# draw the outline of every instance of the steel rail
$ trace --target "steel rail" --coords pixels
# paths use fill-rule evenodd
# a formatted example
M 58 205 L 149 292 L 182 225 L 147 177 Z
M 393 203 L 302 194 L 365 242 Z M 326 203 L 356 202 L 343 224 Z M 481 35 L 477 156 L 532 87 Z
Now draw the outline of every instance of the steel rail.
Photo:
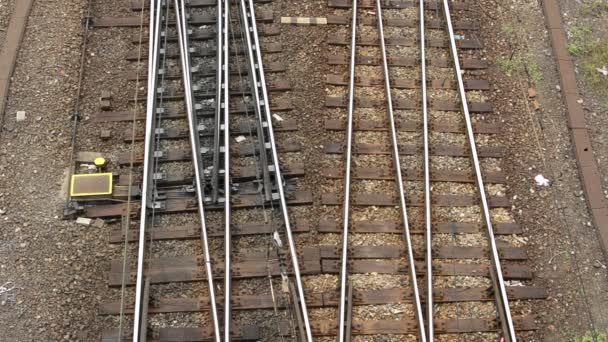
M 220 87 L 223 73 L 222 65 L 223 59 L 223 22 L 221 19 L 223 16 L 223 0 L 217 0 L 217 31 L 216 42 L 217 46 L 216 63 L 216 85 L 215 110 L 215 119 L 213 147 L 213 156 L 211 174 L 211 180 L 212 202 L 217 204 L 219 193 L 219 177 L 220 171 L 219 169 L 220 146 L 221 122 L 222 110 L 220 103 L 222 102 L 222 88 Z
M 345 329 L 346 309 L 348 305 L 346 302 L 347 282 L 348 275 L 347 271 L 348 251 L 348 241 L 350 218 L 350 190 L 351 174 L 353 135 L 354 94 L 355 78 L 356 42 L 357 24 L 357 14 L 358 0 L 353 0 L 352 5 L 352 20 L 350 52 L 351 53 L 349 67 L 349 95 L 348 102 L 347 137 L 345 175 L 344 185 L 345 189 L 343 209 L 343 231 L 342 244 L 341 265 L 340 292 L 339 325 L 339 337 L 338 341 L 344 341 L 346 333 Z
M 404 236 L 406 243 L 407 262 L 409 266 L 416 320 L 418 324 L 418 330 L 419 340 L 423 342 L 427 341 L 424 320 L 424 314 L 422 308 L 417 280 L 410 228 L 407 210 L 405 191 L 403 186 L 404 182 L 402 174 L 396 124 L 394 116 L 394 112 L 389 71 L 387 59 L 387 51 L 383 27 L 381 0 L 376 0 L 377 23 L 378 27 L 380 47 L 382 56 L 382 62 L 387 105 L 387 115 L 389 123 L 389 131 L 391 138 L 393 157 L 393 161 L 396 173 L 396 182 L 399 194 L 399 205 L 403 222 Z
M 262 167 L 262 171 L 264 196 L 264 201 L 272 201 L 272 185 L 269 172 L 267 151 L 264 130 L 264 120 L 261 106 L 258 105 L 254 108 L 258 123 L 256 128 L 258 141 L 260 145 L 260 151 L 259 156 Z M 258 104 L 261 102 L 259 91 L 254 91 L 253 89 L 257 88 L 258 80 L 256 73 L 256 67 L 255 58 L 252 45 L 252 39 L 250 35 L 248 21 L 245 8 L 241 6 L 241 13 L 240 17 L 242 22 L 243 28 L 247 28 L 247 33 L 242 35 L 245 37 L 245 46 L 249 59 L 247 66 L 251 80 L 252 94 L 254 95 L 255 103 Z
M 184 83 L 189 134 L 192 154 L 192 159 L 195 175 L 195 185 L 201 230 L 201 235 L 207 279 L 215 340 L 217 342 L 221 342 L 221 335 L 217 309 L 215 290 L 208 239 L 204 202 L 205 199 L 203 181 L 204 173 L 204 167 L 200 153 L 200 141 L 197 128 L 198 127 L 194 109 L 193 91 L 191 79 L 191 75 L 190 50 L 184 0 L 175 0 L 176 21 L 178 38 L 180 49 Z
M 485 224 L 487 229 L 486 233 L 490 247 L 492 262 L 491 276 L 493 283 L 497 307 L 504 337 L 506 342 L 516 342 L 516 336 L 503 277 L 501 265 L 499 257 L 487 198 L 484 186 L 471 119 L 469 111 L 465 89 L 462 76 L 459 58 L 455 40 L 455 36 L 452 24 L 448 0 L 443 0 L 444 14 L 445 14 L 450 43 L 450 47 L 457 81 L 459 95 L 461 100 L 462 110 L 465 119 L 466 127 L 466 132 L 471 152 L 477 187 L 479 191 Z
M 279 193 L 279 197 L 281 212 L 285 227 L 293 270 L 294 275 L 296 279 L 296 286 L 299 298 L 299 307 L 303 317 L 307 341 L 312 342 L 312 332 L 308 315 L 303 286 L 299 266 L 297 252 L 289 218 L 282 174 L 280 167 L 273 126 L 263 64 L 254 8 L 253 0 L 241 0 L 240 2 L 244 17 L 249 19 L 248 24 L 245 29 L 251 36 L 254 45 L 249 47 L 255 51 L 255 55 L 250 57 L 256 59 L 256 66 L 257 74 L 254 72 L 256 83 L 252 84 L 252 90 L 259 92 L 263 103 L 258 103 L 258 106 L 263 105 L 267 123 L 267 127 L 271 150 L 274 175 L 275 173 L 276 186 Z M 248 13 L 245 11 L 247 4 L 249 8 Z
M 230 213 L 231 215 L 230 200 L 230 140 L 229 121 L 230 117 L 229 108 L 230 89 L 229 74 L 229 38 L 230 16 L 230 0 L 221 0 L 223 3 L 223 17 L 218 17 L 218 21 L 223 20 L 223 33 L 221 50 L 223 50 L 222 69 L 223 72 L 222 83 L 218 83 L 218 88 L 220 84 L 223 91 L 223 100 L 222 106 L 223 112 L 224 164 L 224 203 L 225 237 L 225 270 L 224 293 L 224 342 L 230 342 L 231 308 L 231 226 Z
M 143 314 L 142 310 L 143 308 L 144 281 L 143 277 L 145 252 L 145 246 L 149 197 L 153 194 L 151 173 L 152 161 L 154 157 L 154 139 L 156 107 L 156 87 L 158 71 L 158 59 L 160 35 L 161 9 L 161 1 L 154 0 L 150 0 L 149 54 L 148 65 L 148 73 L 146 123 L 144 145 L 144 159 L 141 198 L 140 224 L 139 231 L 137 269 L 136 284 L 135 305 L 133 327 L 133 342 L 139 342 L 146 339 L 146 336 L 141 336 L 142 331 L 145 331 L 142 326 Z
M 425 221 L 426 243 L 426 303 L 427 337 L 429 341 L 434 341 L 433 295 L 433 286 L 432 261 L 433 257 L 432 250 L 431 194 L 430 177 L 430 160 L 428 102 L 427 95 L 426 64 L 425 15 L 424 0 L 419 0 L 420 44 L 421 76 L 422 109 L 423 119 L 423 129 L 424 181 Z

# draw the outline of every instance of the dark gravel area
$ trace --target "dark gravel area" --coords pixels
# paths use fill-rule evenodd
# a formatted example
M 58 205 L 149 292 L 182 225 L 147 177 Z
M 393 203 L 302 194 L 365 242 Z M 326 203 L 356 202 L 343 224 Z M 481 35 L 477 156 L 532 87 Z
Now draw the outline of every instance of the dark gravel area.
M 117 326 L 116 318 L 97 316 L 99 304 L 106 300 L 119 298 L 119 291 L 106 289 L 109 262 L 121 256 L 120 246 L 110 246 L 107 241 L 110 225 L 100 228 L 84 226 L 61 220 L 70 145 L 71 122 L 80 57 L 84 0 L 35 1 L 14 76 L 0 140 L 0 285 L 14 285 L 15 289 L 0 296 L 0 341 L 96 341 L 104 328 Z M 507 195 L 514 199 L 510 213 L 524 227 L 528 250 L 536 275 L 532 285 L 547 287 L 550 298 L 546 301 L 535 302 L 532 313 L 538 315 L 539 331 L 521 336 L 527 341 L 574 341 L 594 329 L 608 331 L 608 295 L 605 290 L 608 273 L 583 198 L 567 130 L 554 63 L 538 3 L 513 0 L 498 4 L 491 0 L 482 0 L 473 12 L 482 26 L 480 38 L 485 44 L 484 56 L 495 61 L 515 51 L 537 62 L 544 78 L 535 83 L 524 72 L 508 73 L 496 62 L 488 74 L 493 87 L 491 98 L 503 128 L 498 143 L 508 149 L 501 166 L 509 177 Z M 327 134 L 323 121 L 344 114 L 324 107 L 326 93 L 325 74 L 340 72 L 325 65 L 326 37 L 340 31 L 337 27 L 281 25 L 281 35 L 266 40 L 283 44 L 284 53 L 267 58 L 287 63 L 287 73 L 273 77 L 290 79 L 292 90 L 272 98 L 290 98 L 296 109 L 279 116 L 298 121 L 299 132 L 288 137 L 302 142 L 303 151 L 296 156 L 284 154 L 281 159 L 306 162 L 306 174 L 299 187 L 314 192 L 314 206 L 291 209 L 292 218 L 306 218 L 314 224 L 323 216 L 337 218 L 341 210 L 320 206 L 320 196 L 327 181 L 319 173 L 325 167 L 342 163 L 340 158 L 330 158 L 323 153 L 323 143 L 342 138 L 340 133 Z M 134 69 L 134 63 L 126 62 L 124 56 L 136 47 L 129 42 L 137 29 L 115 29 L 94 30 L 90 35 L 83 89 L 83 120 L 79 128 L 77 150 L 93 150 L 107 153 L 111 157 L 128 147 L 122 140 L 122 134 L 131 124 L 91 124 L 87 118 L 98 109 L 100 91 L 111 90 L 116 110 L 125 110 L 135 88 L 134 82 L 126 82 L 125 72 Z M 263 8 L 275 10 L 276 26 L 280 16 L 323 16 L 348 12 L 329 10 L 325 0 L 293 2 L 276 0 Z M 126 1 L 94 0 L 92 16 L 135 16 Z M 167 315 L 154 320 L 154 325 L 162 326 L 170 321 L 183 319 L 193 325 L 209 318 L 204 315 L 195 316 Z M 307 290 L 333 288 L 330 277 L 308 277 Z M 269 315 L 245 313 L 241 317 L 243 322 L 266 321 L 265 334 L 273 331 Z M 205 290 L 195 286 L 158 289 L 162 293 L 193 295 Z M 322 238 L 315 232 L 298 236 L 299 247 L 317 245 Z M 0 0 L 0 39 L 9 10 L 12 1 Z M 99 139 L 100 128 L 111 129 L 116 133 L 109 142 Z M 551 181 L 550 187 L 538 187 L 533 180 L 540 173 Z M 535 89 L 539 110 L 528 96 L 530 86 Z M 26 111 L 26 121 L 15 122 L 16 111 Z M 324 319 L 332 312 L 320 310 L 313 319 Z M 600 128 L 603 124 L 598 114 L 590 119 Z M 513 32 L 507 33 L 504 25 L 511 25 Z M 289 136 L 278 133 L 279 142 Z M 181 253 L 178 246 L 173 246 L 174 253 Z
M 493 86 L 492 99 L 503 123 L 502 143 L 508 150 L 502 166 L 508 175 L 509 194 L 513 199 L 512 213 L 523 227 L 528 244 L 528 253 L 535 271 L 534 285 L 548 289 L 549 300 L 535 302 L 533 313 L 538 316 L 539 330 L 525 335 L 528 341 L 579 341 L 594 328 L 604 333 L 608 327 L 606 305 L 608 298 L 605 289 L 607 278 L 606 265 L 584 200 L 566 122 L 565 111 L 559 91 L 559 82 L 544 22 L 542 10 L 537 2 L 513 0 L 498 5 L 493 1 L 480 1 L 477 12 L 481 20 L 483 36 L 490 59 L 496 61 L 514 56 L 521 59 L 528 69 L 538 67 L 542 80 L 525 72 L 523 66 L 518 70 L 511 70 L 496 62 L 492 67 L 490 80 Z M 537 186 L 534 177 L 540 174 L 551 181 L 550 187 Z M 529 88 L 535 89 L 536 97 L 529 98 Z
M 64 199 L 62 192 L 69 155 L 71 126 L 70 121 L 76 90 L 82 35 L 83 0 L 38 1 L 34 4 L 11 86 L 4 124 L 0 137 L 0 234 L 0 283 L 10 282 L 16 287 L 0 308 L 0 341 L 57 341 L 94 340 L 97 335 L 95 331 L 99 293 L 104 286 L 105 276 L 99 269 L 100 260 L 104 260 L 107 244 L 98 229 L 61 220 Z M 15 122 L 16 111 L 26 111 L 26 121 Z
M 15 0 L 0 0 L 0 52 L 4 45 L 4 41 L 6 34 L 7 29 L 10 21 L 10 17 L 14 8 Z

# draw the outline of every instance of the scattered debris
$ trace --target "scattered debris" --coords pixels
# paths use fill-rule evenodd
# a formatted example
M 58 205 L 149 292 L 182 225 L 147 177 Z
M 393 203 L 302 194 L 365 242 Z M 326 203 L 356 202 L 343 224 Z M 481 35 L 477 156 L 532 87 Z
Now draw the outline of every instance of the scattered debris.
M 532 104 L 535 111 L 536 111 L 540 110 L 540 106 L 541 107 L 539 102 L 536 99 L 532 101 Z
M 17 291 L 20 290 L 11 282 L 7 282 L 0 286 L 0 305 L 13 304 L 15 304 Z
M 93 226 L 99 228 L 103 228 L 105 225 L 105 221 L 102 219 L 97 218 L 97 219 L 94 220 L 92 224 Z
M 17 111 L 16 114 L 16 121 L 19 122 L 26 120 L 26 115 L 25 111 Z
M 92 224 L 93 220 L 91 218 L 79 217 L 76 219 L 76 223 L 81 225 L 90 226 Z
M 538 186 L 548 186 L 550 185 L 550 181 L 547 179 L 541 174 L 539 174 L 534 178 Z
M 242 136 L 237 136 L 235 139 L 236 142 L 239 143 L 240 143 L 246 140 L 246 137 L 241 135 Z
M 506 282 L 505 280 L 505 285 L 510 287 L 517 286 L 521 287 L 525 286 L 521 281 L 515 280 L 507 280 Z
M 531 98 L 535 98 L 537 95 L 537 93 L 535 89 L 533 88 L 529 88 L 528 91 L 528 97 Z
M 105 129 L 100 131 L 100 138 L 103 140 L 109 140 L 111 137 L 111 130 L 107 130 Z
M 273 237 L 274 241 L 279 248 L 280 248 L 284 245 L 282 245 L 282 241 L 279 233 L 277 232 L 279 231 L 275 231 L 273 235 Z
M 112 96 L 110 92 L 111 91 L 104 90 L 101 92 L 100 99 L 100 106 L 101 110 L 106 111 L 111 110 L 111 104 Z
M 0 209 L 0 215 L 5 215 L 7 211 L 4 209 Z
M 284 119 L 280 116 L 277 114 L 273 114 L 273 118 L 278 121 L 283 121 Z
M 606 66 L 601 67 L 603 68 L 596 68 L 596 70 L 604 76 L 608 76 L 608 67 Z

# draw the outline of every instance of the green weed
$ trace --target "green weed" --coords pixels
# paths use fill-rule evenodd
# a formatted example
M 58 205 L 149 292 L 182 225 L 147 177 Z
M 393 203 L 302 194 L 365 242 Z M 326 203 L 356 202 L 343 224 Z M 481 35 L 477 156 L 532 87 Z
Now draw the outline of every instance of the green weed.
M 604 76 L 598 69 L 602 69 L 608 67 L 608 41 L 591 46 L 585 55 L 581 59 L 580 64 L 586 83 L 594 90 L 603 95 L 608 95 L 608 76 Z
M 586 52 L 590 47 L 589 45 L 591 41 L 592 31 L 590 27 L 584 26 L 580 26 L 572 25 L 568 31 L 569 41 L 567 48 L 570 54 L 577 56 L 582 54 Z
M 521 59 L 522 58 L 512 56 L 511 58 L 502 57 L 497 60 L 498 65 L 504 73 L 510 76 L 523 70 L 523 65 Z
M 507 36 L 512 37 L 514 33 L 514 27 L 510 24 L 506 24 L 502 26 L 502 32 L 506 34 Z
M 592 1 L 587 1 L 580 5 L 580 6 L 577 10 L 577 14 L 580 16 L 585 16 L 590 15 L 599 16 L 607 11 L 608 11 L 608 3 L 604 0 L 590 0 Z
M 595 331 L 590 331 L 585 334 L 584 336 L 580 337 L 574 337 L 574 341 L 577 342 L 608 342 L 608 340 L 606 334 L 593 330 Z
M 533 82 L 537 83 L 543 80 L 544 78 L 543 74 L 539 66 L 536 62 L 532 60 L 528 60 L 526 64 L 526 68 L 528 75 Z

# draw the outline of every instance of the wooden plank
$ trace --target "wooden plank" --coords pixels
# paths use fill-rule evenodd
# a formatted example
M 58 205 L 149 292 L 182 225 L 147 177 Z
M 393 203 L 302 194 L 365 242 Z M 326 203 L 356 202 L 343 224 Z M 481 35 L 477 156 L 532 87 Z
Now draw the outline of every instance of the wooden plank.
M 142 112 L 135 113 L 132 111 L 106 112 L 98 112 L 92 114 L 89 122 L 95 123 L 104 122 L 116 122 L 120 121 L 145 120 L 146 118 L 146 114 Z M 274 112 L 280 112 L 289 111 L 294 108 L 292 102 L 288 99 L 277 99 L 271 103 L 271 110 Z M 156 115 L 161 118 L 164 120 L 184 119 L 186 116 L 185 112 L 175 110 L 168 108 L 164 108 L 164 112 Z M 249 105 L 245 105 L 242 101 L 235 101 L 236 103 L 230 105 L 230 110 L 231 114 L 248 114 L 253 112 L 253 106 Z M 197 116 L 202 117 L 210 117 L 215 115 L 215 110 L 209 108 L 205 109 L 197 110 Z
M 387 61 L 389 66 L 400 67 L 414 67 L 418 66 L 419 62 L 416 58 L 389 57 Z M 466 70 L 479 70 L 488 68 L 488 62 L 484 60 L 464 58 L 461 65 L 461 69 Z M 330 65 L 350 65 L 350 56 L 343 54 L 327 54 L 327 63 Z M 356 58 L 356 65 L 367 65 L 378 66 L 382 65 L 381 58 L 359 55 Z M 445 68 L 451 68 L 453 63 L 448 59 L 427 59 L 427 64 L 434 67 Z
M 418 1 L 410 0 L 383 0 L 382 5 L 383 9 L 400 9 L 418 7 Z M 352 0 L 328 0 L 328 7 L 348 9 L 352 7 Z M 452 2 L 450 6 L 451 10 L 464 11 L 469 10 L 468 2 L 459 1 L 457 2 Z M 362 0 L 358 2 L 358 7 L 366 9 L 375 9 L 375 1 L 371 0 Z M 441 10 L 441 7 L 436 4 L 438 3 L 431 1 L 425 1 L 425 9 L 430 11 Z
M 267 89 L 271 92 L 281 92 L 291 90 L 291 86 L 288 80 L 284 79 L 279 79 L 267 82 Z M 216 94 L 216 88 L 215 84 L 211 84 L 203 90 L 200 89 L 193 92 L 194 98 L 215 98 Z M 231 85 L 231 95 L 235 96 L 244 94 L 247 95 L 251 95 L 251 92 L 248 86 L 243 82 L 239 82 L 239 85 Z M 162 93 L 163 100 L 185 100 L 185 94 L 181 91 L 166 91 Z M 139 92 L 138 98 L 128 100 L 131 102 L 145 103 L 147 98 L 147 91 L 144 90 Z
M 162 156 L 158 156 L 154 159 L 160 163 L 186 161 L 192 160 L 192 152 L 189 150 L 171 150 L 169 151 L 163 151 Z M 240 156 L 250 156 L 259 153 L 259 145 L 243 144 L 239 145 L 233 144 L 230 147 L 231 155 Z M 132 161 L 134 165 L 139 165 L 143 163 L 144 159 L 144 155 L 136 155 L 134 160 L 132 160 L 130 151 L 126 153 L 119 154 L 117 163 L 120 165 L 130 165 Z M 299 142 L 295 141 L 286 141 L 283 143 L 277 144 L 277 150 L 282 153 L 297 152 L 301 151 L 302 148 Z
M 356 221 L 351 224 L 351 231 L 358 233 L 376 233 L 403 234 L 403 226 L 401 222 L 393 221 L 373 221 L 363 220 L 361 221 Z M 454 234 L 481 233 L 483 228 L 480 223 L 466 222 L 437 222 L 432 225 L 433 232 L 441 234 Z M 515 223 L 494 223 L 495 235 L 503 235 L 522 234 L 523 231 L 519 225 Z M 321 220 L 318 227 L 318 231 L 324 233 L 342 233 L 342 226 L 339 222 L 333 221 Z M 425 230 L 422 225 L 414 222 L 411 228 L 411 234 L 426 234 Z
M 420 40 L 417 38 L 393 37 L 384 38 L 386 46 L 393 46 L 416 47 L 420 46 Z M 350 40 L 351 40 L 350 36 L 344 35 L 334 35 L 327 38 L 327 45 L 348 46 L 351 44 Z M 480 41 L 465 39 L 456 41 L 456 44 L 459 49 L 467 50 L 482 49 Z M 362 46 L 380 46 L 380 42 L 378 36 L 371 36 L 358 36 L 356 40 L 357 45 Z M 427 46 L 431 48 L 448 48 L 449 44 L 447 40 L 437 39 L 427 39 Z
M 435 156 L 470 157 L 468 147 L 457 146 L 453 145 L 436 145 L 430 147 L 430 155 Z M 378 144 L 356 143 L 353 146 L 353 153 L 358 154 L 380 154 L 387 155 L 392 154 L 392 148 L 387 144 Z M 504 153 L 503 147 L 481 146 L 478 149 L 478 156 L 484 158 L 501 158 Z M 344 151 L 344 145 L 340 143 L 326 143 L 324 146 L 324 152 L 328 154 L 342 154 Z M 399 145 L 399 151 L 401 155 L 417 155 L 420 150 L 416 144 Z
M 431 110 L 442 111 L 461 111 L 460 103 L 453 101 L 431 101 L 429 106 Z M 355 106 L 361 108 L 383 108 L 386 104 L 386 100 L 367 98 L 355 98 Z M 393 99 L 393 105 L 394 109 L 401 110 L 415 110 L 420 108 L 420 104 L 416 101 L 401 99 Z M 331 108 L 348 108 L 348 100 L 346 96 L 338 97 L 326 96 L 325 106 Z M 487 102 L 469 102 L 469 109 L 471 113 L 491 113 L 493 110 L 492 104 Z
M 201 238 L 200 226 L 196 225 L 190 226 L 182 226 L 166 228 L 160 228 L 145 232 L 148 239 L 153 239 L 158 241 L 163 240 L 193 240 Z M 246 236 L 267 234 L 271 234 L 277 230 L 283 229 L 276 225 L 268 224 L 261 222 L 249 222 L 251 223 L 235 224 L 231 226 L 231 234 L 234 236 Z M 300 219 L 293 221 L 291 229 L 293 233 L 303 233 L 312 231 L 312 226 L 308 221 Z M 124 234 L 122 230 L 116 229 L 110 233 L 109 242 L 113 244 L 124 242 Z M 225 233 L 224 227 L 208 227 L 208 236 L 213 237 L 223 237 Z M 139 240 L 139 234 L 138 227 L 133 227 L 129 231 L 129 242 L 134 242 Z
M 193 184 L 194 177 L 193 173 L 169 173 L 163 175 L 163 178 L 156 181 L 158 186 L 161 188 L 166 186 L 183 185 L 189 185 Z M 243 167 L 234 167 L 230 169 L 232 180 L 240 182 L 254 180 L 259 174 L 259 169 L 255 166 L 245 166 Z M 287 163 L 281 165 L 281 169 L 285 178 L 301 177 L 305 175 L 304 163 Z M 124 174 L 118 175 L 118 181 L 114 181 L 116 186 L 128 186 L 130 183 L 135 186 L 139 186 L 141 182 L 141 173 L 135 173 L 131 181 L 128 174 Z
M 354 335 L 367 335 L 390 334 L 395 335 L 416 334 L 418 330 L 418 325 L 416 321 L 412 319 L 405 319 L 401 320 L 353 320 L 351 332 Z M 452 320 L 435 320 L 434 332 L 438 334 L 447 334 L 485 332 L 499 332 L 498 322 L 494 319 L 475 319 L 460 318 Z M 337 322 L 330 320 L 324 320 L 322 321 L 311 321 L 311 327 L 315 336 L 336 336 L 338 332 L 337 329 Z M 537 329 L 534 316 L 515 316 L 513 319 L 515 327 L 518 331 L 527 331 Z
M 201 41 L 214 40 L 217 35 L 215 27 L 206 27 L 200 28 L 194 27 L 190 27 L 189 41 Z M 258 27 L 258 34 L 263 37 L 276 36 L 280 34 L 280 27 L 276 25 L 263 25 Z M 131 36 L 131 43 L 139 45 L 140 43 L 147 44 L 149 40 L 149 37 L 147 33 L 140 34 L 138 31 Z M 169 32 L 166 38 L 168 42 L 177 42 L 178 38 L 175 32 Z
M 118 204 L 107 204 L 85 207 L 83 214 L 85 217 L 94 218 L 116 217 L 126 215 L 127 211 L 127 203 L 120 203 Z M 169 199 L 162 202 L 165 207 L 156 209 L 155 213 L 159 215 L 175 213 L 194 212 L 198 210 L 196 200 L 194 199 Z M 262 201 L 258 195 L 233 195 L 232 208 L 251 208 L 269 204 Z M 297 190 L 287 195 L 287 203 L 291 205 L 308 205 L 314 203 L 311 191 L 299 191 Z M 140 201 L 132 201 L 130 213 L 135 217 L 139 216 Z M 223 210 L 224 206 L 215 204 L 206 206 L 206 210 Z
M 162 258 L 149 260 L 145 273 L 153 284 L 183 282 L 188 282 L 205 281 L 207 277 L 204 264 L 202 257 L 177 257 L 175 258 Z M 231 272 L 233 279 L 242 279 L 263 277 L 267 277 L 269 272 L 274 276 L 280 276 L 282 265 L 280 260 L 265 260 L 261 262 L 258 260 L 248 260 L 246 261 L 233 261 L 231 264 Z M 303 253 L 299 261 L 302 275 L 309 275 L 321 273 L 321 263 L 318 255 L 307 255 Z M 117 260 L 112 262 L 108 280 L 108 286 L 113 287 L 117 287 L 122 285 L 123 277 L 123 260 Z M 126 270 L 127 286 L 135 285 L 137 273 L 136 268 L 128 263 Z M 213 261 L 213 277 L 220 279 L 224 276 L 224 265 L 223 261 Z M 292 272 L 292 266 L 286 265 L 288 272 Z
M 349 259 L 395 259 L 405 257 L 405 250 L 404 246 L 390 245 L 382 246 L 354 246 L 348 248 Z M 481 259 L 486 258 L 491 254 L 487 247 L 441 246 L 433 249 L 433 257 L 439 259 Z M 500 258 L 506 260 L 527 260 L 527 255 L 526 248 L 522 247 L 513 247 L 502 241 L 498 245 L 498 250 Z M 321 258 L 326 259 L 337 259 L 341 258 L 341 248 L 333 245 L 320 245 Z M 418 259 L 425 259 L 425 253 L 418 251 L 414 251 L 414 257 Z
M 141 52 L 138 48 L 127 52 L 125 58 L 126 60 L 135 62 L 141 60 L 148 60 L 148 54 L 147 50 Z M 190 48 L 193 50 L 190 54 L 191 57 L 214 57 L 217 53 L 215 48 Z M 278 53 L 282 52 L 282 45 L 279 43 L 265 43 L 260 45 L 262 50 L 265 54 L 271 53 Z M 168 59 L 178 59 L 182 57 L 180 51 L 175 48 L 169 48 L 164 52 L 164 57 Z M 242 55 L 246 51 L 240 46 L 234 49 L 231 49 L 231 53 Z
M 385 121 L 358 120 L 353 122 L 353 131 L 389 131 Z M 435 122 L 429 124 L 429 130 L 431 131 L 445 133 L 465 133 L 464 126 L 445 122 Z M 473 124 L 474 133 L 485 134 L 497 134 L 501 132 L 498 124 L 495 124 L 483 122 L 477 122 Z M 396 127 L 398 131 L 409 132 L 419 132 L 422 128 L 422 124 L 416 121 L 406 120 L 396 121 Z M 325 129 L 335 131 L 344 131 L 346 127 L 346 122 L 343 120 L 327 119 L 325 122 Z
M 417 20 L 394 18 L 384 18 L 383 21 L 385 27 L 401 27 L 418 28 L 419 24 Z M 455 30 L 464 31 L 474 31 L 479 30 L 479 26 L 478 22 L 471 20 L 457 20 L 452 22 Z M 340 25 L 351 25 L 351 19 L 349 16 L 341 15 L 327 15 L 327 24 Z M 445 30 L 445 20 L 439 20 L 431 19 L 425 21 L 425 27 L 428 29 Z M 373 17 L 364 17 L 359 19 L 359 24 L 366 26 L 377 26 L 377 19 Z
M 139 27 L 142 25 L 146 26 L 145 19 L 143 23 L 141 16 L 128 16 L 126 17 L 100 17 L 92 18 L 91 21 L 94 28 L 124 27 Z
M 379 260 L 356 259 L 348 261 L 348 268 L 350 273 L 366 274 L 366 273 L 389 274 L 408 274 L 409 265 L 403 260 Z M 460 276 L 483 277 L 489 277 L 489 265 L 483 264 L 470 264 L 443 262 L 433 262 L 433 274 L 439 276 Z M 508 280 L 531 280 L 533 275 L 530 266 L 503 262 L 502 265 L 504 278 Z M 323 273 L 339 274 L 342 261 L 329 259 L 321 259 Z M 426 264 L 422 261 L 416 261 L 416 269 L 419 276 L 424 275 L 426 271 Z
M 160 134 L 156 132 L 156 137 L 163 139 L 185 139 L 189 138 L 189 132 L 187 129 L 165 128 Z M 251 123 L 253 124 L 242 123 L 241 125 L 230 127 L 230 134 L 233 136 L 244 135 L 245 137 L 249 137 L 249 135 L 257 135 L 257 124 Z M 273 128 L 275 132 L 292 132 L 298 130 L 298 125 L 296 120 L 284 120 L 273 123 Z M 133 136 L 132 128 L 124 130 L 123 141 L 127 142 L 138 141 L 144 141 L 145 136 L 143 130 L 137 130 Z M 203 131 L 199 130 L 199 136 L 204 137 L 213 137 L 214 133 L 211 127 Z
M 161 342 L 206 341 L 212 341 L 214 337 L 213 326 L 209 326 L 202 328 L 159 328 L 158 335 L 150 334 L 146 339 L 147 342 Z M 243 325 L 233 324 L 231 327 L 231 340 L 246 341 L 254 341 L 259 340 L 260 336 L 259 327 L 252 325 Z M 128 329 L 123 329 L 123 336 L 119 336 L 119 329 L 112 329 L 110 330 L 103 330 L 101 338 L 101 342 L 120 342 L 132 340 L 132 332 Z
M 474 195 L 437 194 L 433 194 L 431 199 L 433 206 L 444 207 L 465 207 L 479 205 L 481 201 Z M 351 196 L 352 205 L 357 206 L 397 206 L 399 202 L 396 196 L 392 197 L 385 194 L 377 193 L 353 193 Z M 342 193 L 323 193 L 321 196 L 321 204 L 330 206 L 335 205 L 343 205 Z M 489 196 L 488 199 L 490 208 L 511 208 L 511 198 L 503 196 Z M 424 197 L 415 195 L 407 197 L 407 205 L 414 207 L 424 207 Z
M 391 87 L 399 89 L 419 89 L 422 81 L 415 79 L 391 78 Z M 355 85 L 362 87 L 375 87 L 384 86 L 384 78 L 366 77 L 355 77 Z M 488 80 L 472 79 L 470 80 L 464 80 L 465 88 L 467 90 L 490 90 L 490 84 Z M 456 89 L 456 82 L 445 79 L 435 79 L 426 84 L 429 89 Z M 348 86 L 349 80 L 346 75 L 328 74 L 326 77 L 326 83 L 330 85 L 341 86 Z
M 354 179 L 373 180 L 395 180 L 395 172 L 392 168 L 369 167 L 361 167 L 352 168 L 351 174 Z M 448 182 L 475 183 L 475 177 L 471 172 L 465 171 L 435 170 L 431 170 L 430 174 L 432 182 Z M 503 184 L 507 181 L 504 172 L 484 172 L 484 182 L 490 184 Z M 325 177 L 331 179 L 344 179 L 344 168 L 324 168 L 320 173 Z M 413 181 L 422 181 L 424 177 L 423 171 L 409 169 L 407 170 L 402 170 L 404 180 Z
M 129 16 L 125 17 L 98 17 L 92 19 L 93 27 L 97 28 L 118 27 L 140 27 L 142 24 L 142 20 L 141 16 Z M 188 19 L 188 24 L 193 26 L 210 25 L 216 24 L 216 15 L 195 14 L 191 14 Z M 272 23 L 274 20 L 274 15 L 272 11 L 256 11 L 256 21 L 263 23 Z M 172 17 L 169 21 L 169 25 L 175 25 L 175 21 Z M 146 22 L 144 21 L 143 25 L 146 26 Z
M 189 0 L 187 5 L 191 8 L 196 8 L 213 7 L 217 5 L 217 0 Z M 134 11 L 141 11 L 144 7 L 145 9 L 149 8 L 149 2 L 144 2 L 137 0 L 133 0 L 131 3 L 131 9 Z M 256 4 L 260 4 L 269 3 L 274 0 L 252 0 Z M 173 3 L 169 2 L 170 7 L 173 7 Z
M 411 291 L 401 288 L 389 288 L 374 290 L 353 290 L 353 305 L 381 305 L 386 304 L 409 303 L 413 300 Z M 478 287 L 476 288 L 440 288 L 434 289 L 433 295 L 435 303 L 480 302 L 494 301 L 494 297 L 488 287 Z M 199 298 L 161 298 L 155 301 L 149 308 L 149 314 L 185 312 L 206 312 L 210 310 L 210 304 L 208 296 Z M 274 299 L 269 295 L 239 295 L 231 297 L 233 310 L 274 310 L 275 303 L 278 308 L 285 308 L 290 305 L 283 296 Z M 510 300 L 530 300 L 547 298 L 547 293 L 544 288 L 517 286 L 515 287 L 507 287 L 507 293 Z M 323 293 L 306 293 L 307 306 L 311 308 L 337 307 L 339 302 L 339 294 L 335 292 L 327 292 Z M 104 315 L 118 315 L 121 311 L 121 300 L 100 303 L 99 314 Z M 124 314 L 134 314 L 134 302 L 125 303 Z M 221 308 L 223 304 L 223 296 L 217 296 L 216 301 Z M 425 300 L 424 292 L 421 299 Z
M 281 62 L 268 62 L 264 64 L 264 68 L 266 73 L 280 73 L 286 71 L 286 65 Z M 198 77 L 216 77 L 216 66 L 208 66 L 206 67 L 200 68 L 194 71 L 193 74 Z M 147 79 L 147 73 L 143 72 L 137 73 L 137 71 L 129 71 L 126 73 L 128 81 L 135 81 L 137 80 L 142 81 Z M 182 75 L 181 71 L 167 71 L 164 75 L 164 79 L 182 79 Z M 231 75 L 235 76 L 239 74 L 238 68 L 235 67 L 230 69 Z M 240 68 L 242 70 L 246 69 L 246 65 L 241 63 Z

